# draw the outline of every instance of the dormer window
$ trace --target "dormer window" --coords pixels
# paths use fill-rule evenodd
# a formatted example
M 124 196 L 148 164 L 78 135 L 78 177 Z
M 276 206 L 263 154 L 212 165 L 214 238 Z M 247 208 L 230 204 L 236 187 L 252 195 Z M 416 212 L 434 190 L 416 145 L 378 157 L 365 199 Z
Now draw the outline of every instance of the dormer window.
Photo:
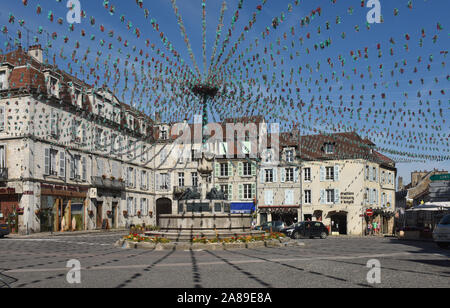
M 294 160 L 294 151 L 292 149 L 288 149 L 288 151 L 287 149 L 285 153 L 286 157 L 286 162 L 288 162 L 292 163 Z
M 324 146 L 324 150 L 326 154 L 333 154 L 335 150 L 335 145 L 332 143 L 326 143 Z
M 99 103 L 97 106 L 98 114 L 99 117 L 103 117 L 104 115 L 104 105 Z
M 132 129 L 134 128 L 133 122 L 134 124 L 133 119 L 130 115 L 129 120 L 129 128 Z
M 162 128 L 161 131 L 161 140 L 167 140 L 168 138 L 168 133 L 166 128 Z
M 49 90 L 52 95 L 57 96 L 58 96 L 58 80 L 56 78 L 52 77 L 50 77 L 49 82 Z
M 0 71 L 0 90 L 8 89 L 7 88 L 7 84 L 6 71 Z

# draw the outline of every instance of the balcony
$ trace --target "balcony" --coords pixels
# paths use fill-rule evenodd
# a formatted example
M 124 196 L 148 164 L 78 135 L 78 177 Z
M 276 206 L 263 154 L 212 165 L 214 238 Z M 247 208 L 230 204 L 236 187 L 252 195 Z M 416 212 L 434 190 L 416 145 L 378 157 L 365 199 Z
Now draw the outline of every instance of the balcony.
M 122 181 L 116 179 L 100 177 L 91 177 L 92 181 L 92 185 L 97 188 L 100 188 L 112 190 L 125 190 L 125 183 Z
M 0 181 L 3 181 L 8 179 L 8 168 L 0 168 Z

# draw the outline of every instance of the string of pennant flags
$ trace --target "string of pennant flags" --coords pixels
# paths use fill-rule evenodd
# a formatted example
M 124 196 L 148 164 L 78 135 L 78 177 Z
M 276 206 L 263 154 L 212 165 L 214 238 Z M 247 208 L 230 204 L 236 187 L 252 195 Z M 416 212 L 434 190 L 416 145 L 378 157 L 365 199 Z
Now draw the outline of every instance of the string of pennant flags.
M 62 17 L 57 16 L 57 10 L 45 10 L 43 5 L 24 0 L 19 0 L 27 10 L 34 10 L 40 25 L 32 31 L 31 43 L 45 45 L 46 54 L 53 54 L 53 67 L 57 63 L 71 75 L 95 88 L 106 86 L 122 101 L 147 114 L 161 113 L 167 123 L 178 122 L 202 112 L 201 101 L 188 89 L 191 85 L 204 82 L 218 86 L 220 95 L 212 102 L 214 115 L 220 119 L 262 115 L 270 122 L 279 122 L 285 131 L 299 125 L 306 134 L 355 131 L 374 141 L 379 151 L 392 155 L 403 161 L 422 159 L 443 161 L 450 157 L 448 117 L 449 105 L 448 95 L 450 76 L 447 71 L 448 44 L 442 21 L 435 21 L 433 28 L 420 25 L 406 30 L 401 37 L 386 33 L 384 38 L 365 46 L 348 39 L 373 30 L 374 26 L 364 22 L 354 26 L 351 34 L 341 30 L 358 8 L 350 7 L 341 15 L 332 16 L 337 1 L 332 0 L 306 13 L 302 8 L 305 1 L 290 1 L 285 12 L 280 12 L 270 19 L 258 18 L 267 5 L 267 1 L 251 2 L 239 0 L 228 24 L 224 24 L 228 5 L 226 0 L 221 3 L 210 59 L 207 63 L 207 25 L 208 1 L 200 0 L 203 74 L 196 61 L 195 52 L 176 0 L 171 0 L 173 12 L 190 61 L 183 59 L 183 53 L 176 50 L 153 14 L 150 1 L 135 0 L 140 15 L 120 12 L 114 1 L 103 0 L 102 6 L 113 19 L 119 17 L 120 23 L 128 32 L 127 36 L 119 35 L 120 31 L 98 23 L 99 18 L 81 11 L 82 23 L 67 25 Z M 30 32 L 25 19 L 19 12 L 10 12 L 0 29 L 4 39 L 2 54 L 15 50 Z M 414 1 L 402 1 L 405 5 L 394 9 L 391 18 L 407 14 L 415 9 Z M 150 30 L 157 34 L 159 41 L 148 39 Z M 142 29 L 137 26 L 144 19 L 150 26 Z M 39 125 L 43 130 L 50 122 L 42 119 Z M 30 125 L 15 119 L 9 119 L 17 125 Z M 243 9 L 252 12 L 244 21 Z M 335 53 L 337 43 L 346 45 Z M 365 7 L 365 1 L 361 1 L 361 7 Z

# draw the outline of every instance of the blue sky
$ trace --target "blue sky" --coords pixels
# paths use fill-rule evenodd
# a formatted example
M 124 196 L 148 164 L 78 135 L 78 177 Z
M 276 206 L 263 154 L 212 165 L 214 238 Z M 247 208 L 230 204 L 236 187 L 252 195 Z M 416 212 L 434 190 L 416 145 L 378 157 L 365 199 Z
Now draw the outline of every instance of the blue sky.
M 337 0 L 334 5 L 331 0 L 300 0 L 297 5 L 292 1 L 267 1 L 256 16 L 256 22 L 249 32 L 243 30 L 262 1 L 247 1 L 243 3 L 228 46 L 223 55 L 223 61 L 242 32 L 246 35 L 231 59 L 217 74 L 225 74 L 223 79 L 232 84 L 243 83 L 244 95 L 232 94 L 215 102 L 209 117 L 215 120 L 228 116 L 263 114 L 271 121 L 281 122 L 284 129 L 289 129 L 292 123 L 300 123 L 304 135 L 320 131 L 330 132 L 352 130 L 374 141 L 382 152 L 399 161 L 409 161 L 398 164 L 399 174 L 408 180 L 410 171 L 418 169 L 450 169 L 449 158 L 449 87 L 447 59 L 442 52 L 449 49 L 448 15 L 450 2 L 445 0 L 412 0 L 412 10 L 407 7 L 409 0 L 380 0 L 384 23 L 366 26 L 366 15 L 369 9 L 361 6 L 361 0 Z M 136 56 L 143 61 L 146 52 L 152 58 L 162 60 L 163 68 L 177 69 L 156 53 L 157 48 L 173 59 L 160 40 L 161 31 L 193 72 L 195 70 L 171 4 L 169 0 L 143 0 L 143 6 L 149 10 L 149 18 L 145 18 L 143 9 L 138 8 L 135 0 L 110 0 L 108 4 L 116 6 L 113 16 L 103 6 L 103 0 L 80 0 L 87 17 L 71 31 L 65 17 L 67 11 L 66 0 L 29 1 L 25 8 L 21 0 L 1 1 L 0 25 L 8 27 L 8 36 L 0 35 L 3 49 L 7 40 L 15 37 L 17 29 L 23 31 L 22 44 L 26 46 L 26 31 L 17 23 L 21 19 L 25 19 L 25 26 L 35 32 L 41 27 L 50 33 L 56 32 L 58 36 L 50 52 L 50 59 L 55 53 L 57 65 L 66 70 L 71 69 L 85 80 L 89 70 L 84 62 L 85 75 L 79 71 L 81 65 L 70 60 L 76 41 L 80 43 L 75 58 L 82 59 L 88 47 L 91 51 L 87 58 L 92 67 L 98 58 L 96 71 L 101 77 L 106 70 L 112 75 L 108 84 L 112 84 L 118 75 L 113 69 L 114 62 L 120 57 L 118 68 L 121 76 L 115 88 L 120 97 L 146 112 L 162 111 L 173 122 L 200 112 L 200 105 L 193 97 L 179 96 L 176 91 L 155 88 L 155 83 L 145 81 L 140 70 L 139 62 L 135 62 L 136 80 L 133 76 L 131 64 Z M 203 74 L 202 43 L 202 0 L 178 0 L 177 4 L 196 61 Z M 206 0 L 206 54 L 209 63 L 215 41 L 222 0 Z M 239 1 L 229 0 L 224 16 L 224 25 L 218 46 L 220 50 Z M 300 20 L 319 7 L 322 15 L 316 14 L 308 26 L 300 26 Z M 279 18 L 283 12 L 286 19 L 275 29 L 270 26 L 274 16 Z M 29 36 L 39 38 L 39 42 L 45 44 L 45 32 L 41 35 L 34 33 Z M 159 24 L 159 31 L 154 31 L 150 23 L 152 17 Z M 185 80 L 178 75 L 175 85 L 180 88 Z M 327 47 L 314 49 L 328 39 L 332 43 Z M 146 46 L 145 39 L 156 45 L 154 51 Z M 140 39 L 132 32 L 137 28 L 142 32 Z M 15 24 L 8 23 L 10 12 L 15 18 Z M 47 15 L 52 10 L 55 21 L 50 22 Z M 126 71 L 130 75 L 126 89 L 124 78 Z M 269 33 L 264 39 L 261 34 L 269 26 Z M 42 6 L 42 14 L 36 14 L 37 5 Z M 56 23 L 58 17 L 65 19 L 61 26 Z M 129 64 L 125 66 L 126 54 L 130 54 Z M 90 25 L 90 17 L 95 17 L 95 26 Z M 108 36 L 109 30 L 114 30 L 113 39 Z M 80 30 L 85 30 L 86 36 L 81 38 Z M 63 36 L 68 36 L 69 42 L 63 43 Z M 99 29 L 101 24 L 107 30 L 102 33 Z M 292 3 L 292 12 L 288 11 L 288 3 Z M 419 46 L 423 28 L 425 36 Z M 132 22 L 131 29 L 127 29 L 127 22 Z M 130 47 L 122 46 L 126 39 Z M 436 29 L 439 22 L 444 30 Z M 118 43 L 117 36 L 122 36 L 122 42 Z M 269 81 L 264 85 L 263 74 Z M 394 9 L 398 9 L 398 14 L 394 17 Z M 367 59 L 363 56 L 367 47 Z M 59 57 L 62 52 L 67 59 Z M 358 56 L 352 59 L 351 52 Z M 123 14 L 125 22 L 119 20 Z M 142 48 L 144 56 L 138 54 Z M 344 59 L 344 67 L 339 59 Z M 304 105 L 299 107 L 300 99 Z

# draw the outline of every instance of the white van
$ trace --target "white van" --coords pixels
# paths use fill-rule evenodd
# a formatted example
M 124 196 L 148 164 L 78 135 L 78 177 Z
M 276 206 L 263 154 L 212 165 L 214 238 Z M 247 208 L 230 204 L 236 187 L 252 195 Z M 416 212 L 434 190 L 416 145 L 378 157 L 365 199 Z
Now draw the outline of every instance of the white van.
M 447 216 L 444 216 L 435 229 L 433 233 L 433 238 L 437 245 L 442 248 L 446 248 L 449 246 L 450 242 L 450 215 L 445 215 Z

